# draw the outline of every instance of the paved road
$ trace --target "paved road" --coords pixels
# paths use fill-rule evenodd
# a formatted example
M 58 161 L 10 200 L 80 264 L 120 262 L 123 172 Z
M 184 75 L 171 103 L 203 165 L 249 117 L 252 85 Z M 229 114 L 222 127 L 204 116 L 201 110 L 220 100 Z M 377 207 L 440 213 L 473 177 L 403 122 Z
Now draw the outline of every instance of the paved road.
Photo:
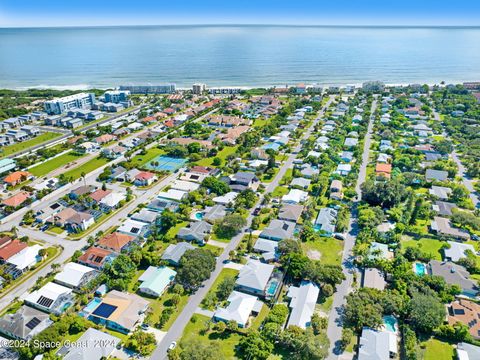
M 369 155 L 371 143 L 371 138 L 375 116 L 375 112 L 377 105 L 377 100 L 375 99 L 372 104 L 371 113 L 372 115 L 369 120 L 367 131 L 364 141 L 364 147 L 362 156 L 362 160 L 355 189 L 357 196 L 352 207 L 352 215 L 350 220 L 346 238 L 344 242 L 344 246 L 342 259 L 343 272 L 347 278 L 337 288 L 333 300 L 332 308 L 329 315 L 329 320 L 327 329 L 327 333 L 330 343 L 329 360 L 338 359 L 342 356 L 339 346 L 342 332 L 341 317 L 341 310 L 346 301 L 346 297 L 351 290 L 352 286 L 354 269 L 352 249 L 355 244 L 356 237 L 358 233 L 358 228 L 356 220 L 357 214 L 357 205 L 361 198 L 361 185 L 365 182 L 367 166 L 369 162 Z
M 228 259 L 230 251 L 235 250 L 246 232 L 250 227 L 253 217 L 251 213 L 252 207 L 247 218 L 247 226 L 239 234 L 232 238 L 222 253 L 217 259 L 216 266 L 209 279 L 204 282 L 202 287 L 196 291 L 196 293 L 190 296 L 187 304 L 170 328 L 165 336 L 152 355 L 150 359 L 166 359 L 168 346 L 174 341 L 177 341 L 182 335 L 184 329 L 190 320 L 192 314 L 196 312 L 201 302 L 212 286 L 215 280 L 225 266 L 224 261 Z M 288 158 L 281 167 L 273 180 L 267 187 L 264 194 L 271 193 L 279 183 L 286 171 L 293 166 L 293 161 L 297 156 L 296 151 L 294 154 L 290 154 Z M 330 97 L 329 101 L 320 112 L 317 118 L 305 133 L 302 139 L 307 139 L 310 135 L 318 121 L 335 97 Z M 262 203 L 263 195 L 254 207 L 254 208 Z M 295 150 L 299 150 L 301 146 L 299 144 Z
M 466 175 L 466 170 L 459 158 L 457 153 L 454 150 L 451 155 L 454 162 L 457 164 L 458 168 L 458 175 L 462 176 L 462 181 L 463 185 L 467 188 L 470 193 L 470 197 L 475 207 L 479 204 L 479 198 L 473 185 L 473 181 Z

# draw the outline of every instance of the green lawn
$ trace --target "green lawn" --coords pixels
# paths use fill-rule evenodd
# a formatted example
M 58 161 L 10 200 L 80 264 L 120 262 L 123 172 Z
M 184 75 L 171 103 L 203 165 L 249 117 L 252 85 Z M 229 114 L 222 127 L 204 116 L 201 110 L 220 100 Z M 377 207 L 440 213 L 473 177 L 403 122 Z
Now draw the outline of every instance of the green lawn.
M 238 275 L 239 271 L 235 269 L 225 268 L 223 268 L 219 275 L 216 279 L 206 296 L 207 298 L 210 294 L 214 294 L 217 290 L 219 285 L 225 278 L 230 277 L 235 277 Z M 205 308 L 203 304 L 202 303 L 200 307 Z M 211 310 L 215 310 L 213 309 L 208 309 Z
M 207 244 L 203 246 L 203 248 L 209 250 L 217 257 L 223 252 L 223 248 L 213 245 L 207 243 Z
M 154 300 L 147 298 L 148 301 L 150 301 L 150 310 L 149 314 L 146 319 L 145 322 L 152 326 L 158 322 L 163 309 L 169 305 L 170 301 L 174 294 L 169 291 L 165 291 L 159 299 Z M 166 331 L 168 330 L 187 303 L 189 298 L 188 294 L 183 294 L 180 298 L 180 302 L 176 305 L 176 309 L 165 324 L 160 330 Z
M 59 137 L 61 136 L 61 134 L 52 132 L 45 132 L 36 137 L 29 140 L 7 146 L 1 148 L 0 153 L 0 157 L 4 157 L 18 152 L 27 149 L 31 147 Z
M 217 153 L 216 157 L 220 158 L 222 161 L 222 165 L 224 165 L 225 161 L 225 160 L 229 155 L 233 154 L 237 151 L 238 147 L 239 146 L 225 146 L 224 149 Z M 213 161 L 214 157 L 208 157 L 196 162 L 197 165 L 202 166 L 211 166 Z
M 176 226 L 169 229 L 166 234 L 167 238 L 175 238 L 179 230 L 184 227 L 188 225 L 190 223 L 187 221 L 181 221 L 183 222 L 179 222 Z
M 423 360 L 451 360 L 455 359 L 454 355 L 454 351 L 453 347 L 449 344 L 432 338 L 424 343 L 425 349 L 423 352 Z
M 71 178 L 75 180 L 81 177 L 82 172 L 83 173 L 87 174 L 98 168 L 102 167 L 110 161 L 109 159 L 97 157 L 85 163 L 78 167 L 68 171 L 64 173 L 65 177 L 67 178 Z
M 69 163 L 77 160 L 85 156 L 71 151 L 67 153 L 47 161 L 46 162 L 33 167 L 28 170 L 30 172 L 35 176 L 40 177 L 45 175 L 56 169 Z
M 408 238 L 410 239 L 402 240 L 402 244 L 404 249 L 408 247 L 416 247 L 427 253 L 432 255 L 433 259 L 438 260 L 442 260 L 442 256 L 441 247 L 446 243 L 441 241 L 433 239 L 425 238 L 421 238 L 418 240 Z
M 146 154 L 144 155 L 136 155 L 136 156 L 132 158 L 131 163 L 136 167 L 141 167 L 145 165 L 145 164 L 159 156 L 164 154 L 163 150 L 156 147 L 155 147 L 148 149 Z
M 268 306 L 264 304 L 260 312 L 253 320 L 249 328 L 257 330 L 260 326 L 267 316 L 270 310 Z
M 49 229 L 48 230 L 48 231 L 56 234 L 62 234 L 65 230 L 63 228 L 59 227 L 53 227 Z
M 283 186 L 277 186 L 272 193 L 272 197 L 282 197 L 284 195 L 288 194 L 289 190 L 289 189 Z
M 180 345 L 181 347 L 183 342 L 194 339 L 207 343 L 214 342 L 218 343 L 221 353 L 222 354 L 218 354 L 218 359 L 238 359 L 235 355 L 235 350 L 241 338 L 241 335 L 236 333 L 231 333 L 227 331 L 223 333 L 217 333 L 213 331 L 204 332 L 206 322 L 210 320 L 208 317 L 198 314 L 194 314 L 184 330 L 183 335 L 180 341 Z
M 331 237 L 320 237 L 314 241 L 310 241 L 302 243 L 302 247 L 308 256 L 308 251 L 318 251 L 320 254 L 320 261 L 325 264 L 340 265 L 341 261 L 343 246 L 343 241 L 335 239 Z

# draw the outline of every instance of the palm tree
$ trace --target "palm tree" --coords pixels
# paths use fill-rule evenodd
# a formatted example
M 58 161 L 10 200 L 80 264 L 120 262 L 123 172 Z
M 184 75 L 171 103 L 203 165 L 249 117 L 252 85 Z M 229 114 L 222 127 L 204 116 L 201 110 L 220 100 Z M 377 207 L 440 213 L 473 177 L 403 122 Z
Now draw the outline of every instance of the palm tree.
M 85 172 L 82 172 L 81 174 L 81 178 L 82 178 L 84 182 L 84 186 L 86 186 L 86 181 L 85 176 L 86 176 Z

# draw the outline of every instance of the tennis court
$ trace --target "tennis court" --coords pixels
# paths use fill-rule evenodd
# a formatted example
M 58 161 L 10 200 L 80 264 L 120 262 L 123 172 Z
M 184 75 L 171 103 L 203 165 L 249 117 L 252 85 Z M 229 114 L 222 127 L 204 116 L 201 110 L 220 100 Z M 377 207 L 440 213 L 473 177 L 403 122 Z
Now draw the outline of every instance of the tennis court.
M 152 170 L 161 171 L 161 170 L 173 172 L 177 170 L 183 166 L 188 160 L 181 158 L 175 158 L 167 156 L 159 156 L 146 164 L 146 168 Z

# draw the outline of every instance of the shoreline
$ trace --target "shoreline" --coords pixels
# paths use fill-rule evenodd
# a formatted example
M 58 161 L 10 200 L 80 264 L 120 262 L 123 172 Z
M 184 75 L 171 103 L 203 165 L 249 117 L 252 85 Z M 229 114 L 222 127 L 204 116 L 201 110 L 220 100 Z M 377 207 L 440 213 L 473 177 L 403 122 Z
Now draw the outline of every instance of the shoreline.
M 325 88 L 332 87 L 342 87 L 353 86 L 356 88 L 361 88 L 363 83 L 323 83 L 319 82 L 313 83 L 305 83 L 300 81 L 296 83 L 284 83 L 277 85 L 234 85 L 218 86 L 206 84 L 208 89 L 217 89 L 238 88 L 242 90 L 258 89 L 259 88 L 267 89 L 276 87 L 277 88 L 284 88 L 286 84 L 289 87 L 294 87 L 299 83 L 304 83 L 307 87 L 313 85 Z M 119 85 L 104 86 L 97 86 L 85 84 L 74 84 L 70 85 L 47 85 L 25 86 L 7 87 L 0 85 L 0 90 L 24 91 L 33 89 L 38 90 L 85 90 L 98 89 L 100 90 L 115 89 L 119 87 Z M 444 85 L 440 84 L 440 82 L 415 82 L 393 83 L 383 83 L 387 87 L 400 87 L 412 85 L 426 85 L 430 87 L 434 86 L 457 85 L 462 84 L 465 82 L 476 82 L 480 80 L 476 80 L 460 80 L 444 81 Z M 143 86 L 160 86 L 168 83 L 156 84 L 139 83 L 134 85 Z M 191 90 L 191 87 L 184 87 L 180 86 L 175 89 L 180 91 Z M 365 80 L 365 82 L 377 81 L 381 80 Z

